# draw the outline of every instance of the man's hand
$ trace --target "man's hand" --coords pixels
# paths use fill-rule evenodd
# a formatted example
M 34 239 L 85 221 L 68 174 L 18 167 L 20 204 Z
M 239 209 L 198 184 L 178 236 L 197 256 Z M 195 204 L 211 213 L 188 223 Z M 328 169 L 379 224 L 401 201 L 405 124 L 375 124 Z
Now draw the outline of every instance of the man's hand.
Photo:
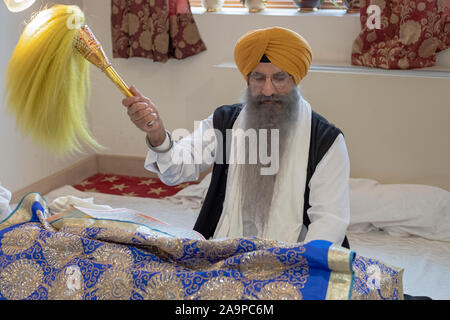
M 127 112 L 132 122 L 141 130 L 147 133 L 148 138 L 152 146 L 156 147 L 162 144 L 166 137 L 165 129 L 157 108 L 148 98 L 144 96 L 133 86 L 131 86 L 130 90 L 134 96 L 123 99 L 122 104 L 127 108 Z M 156 119 L 153 125 L 149 126 L 153 119 Z

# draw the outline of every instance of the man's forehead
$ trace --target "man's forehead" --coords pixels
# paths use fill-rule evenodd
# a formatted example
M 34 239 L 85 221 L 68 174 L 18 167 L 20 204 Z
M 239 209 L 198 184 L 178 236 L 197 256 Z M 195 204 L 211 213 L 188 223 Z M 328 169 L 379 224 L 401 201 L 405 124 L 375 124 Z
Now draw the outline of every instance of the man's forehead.
M 260 62 L 253 70 L 253 72 L 257 72 L 265 74 L 272 74 L 280 72 L 284 71 L 275 65 L 269 62 L 265 63 L 266 62 L 262 63 Z

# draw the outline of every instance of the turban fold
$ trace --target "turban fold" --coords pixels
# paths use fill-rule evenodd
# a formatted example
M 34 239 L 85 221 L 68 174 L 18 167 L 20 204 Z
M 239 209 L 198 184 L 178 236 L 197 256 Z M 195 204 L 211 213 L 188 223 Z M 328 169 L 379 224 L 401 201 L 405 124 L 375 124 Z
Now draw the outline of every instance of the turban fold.
M 264 54 L 267 56 L 271 63 L 293 76 L 296 85 L 298 85 L 301 79 L 305 77 L 311 64 L 312 58 L 312 51 L 307 41 L 297 33 L 287 29 L 279 27 L 273 27 L 269 28 L 251 31 L 242 36 L 236 43 L 234 51 L 234 57 L 236 65 L 246 80 L 249 73 L 257 66 Z

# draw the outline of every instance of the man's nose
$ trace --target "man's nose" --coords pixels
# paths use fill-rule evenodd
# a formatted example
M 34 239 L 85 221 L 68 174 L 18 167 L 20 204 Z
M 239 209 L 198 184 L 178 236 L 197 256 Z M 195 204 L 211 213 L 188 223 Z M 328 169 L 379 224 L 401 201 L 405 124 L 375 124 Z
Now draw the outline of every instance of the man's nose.
M 276 93 L 275 87 L 273 85 L 272 81 L 270 77 L 266 77 L 266 79 L 262 92 L 265 96 L 270 96 Z

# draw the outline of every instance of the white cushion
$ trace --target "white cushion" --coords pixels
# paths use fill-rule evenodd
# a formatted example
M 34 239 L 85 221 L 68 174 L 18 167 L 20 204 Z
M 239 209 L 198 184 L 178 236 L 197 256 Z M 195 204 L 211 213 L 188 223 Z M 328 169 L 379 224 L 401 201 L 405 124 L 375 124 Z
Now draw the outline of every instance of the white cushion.
M 414 235 L 433 240 L 450 241 L 450 192 L 434 186 L 411 184 L 382 184 L 374 180 L 366 179 L 350 179 L 350 200 L 351 216 L 348 232 L 367 232 L 374 229 L 382 229 L 391 235 L 400 236 Z

